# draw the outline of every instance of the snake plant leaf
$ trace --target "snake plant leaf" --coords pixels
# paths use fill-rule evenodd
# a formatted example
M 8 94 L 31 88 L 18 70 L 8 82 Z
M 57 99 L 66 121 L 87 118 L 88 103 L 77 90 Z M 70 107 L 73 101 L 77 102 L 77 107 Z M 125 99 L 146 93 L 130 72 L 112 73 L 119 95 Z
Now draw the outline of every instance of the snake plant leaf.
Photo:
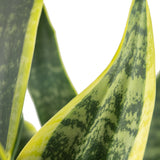
M 22 115 L 21 117 L 18 130 L 17 133 L 17 134 L 14 147 L 11 158 L 11 160 L 15 160 L 15 157 L 19 147 L 18 147 L 20 143 L 21 137 L 22 133 L 23 135 L 22 129 L 23 131 L 24 120 Z
M 36 132 L 37 132 L 35 128 L 30 122 L 23 120 L 22 126 L 22 130 L 20 132 L 20 136 L 19 134 L 20 139 L 18 144 L 17 147 L 15 154 L 13 157 L 14 160 L 16 156 L 17 157 L 20 152 L 31 138 Z
M 16 141 L 15 145 L 11 159 L 11 160 L 15 160 L 18 155 L 23 148 L 32 137 L 36 132 L 36 130 L 34 126 L 30 123 L 27 120 L 26 122 L 22 116 L 20 123 L 18 132 Z
M 156 83 L 156 95 L 155 106 L 152 120 L 150 129 L 149 136 L 145 152 L 144 156 L 144 160 L 156 160 L 160 159 L 160 72 L 157 76 Z
M 32 59 L 33 55 L 34 47 L 39 19 L 43 4 L 42 0 L 9 0 L 0 0 L 0 61 L 0 142 L 7 153 L 7 158 L 10 159 L 15 143 L 20 121 L 22 108 L 26 89 L 28 81 L 31 64 Z
M 4 149 L 2 145 L 1 144 L 0 142 L 0 159 L 3 160 L 7 160 L 6 154 Z
M 32 138 L 27 144 L 19 155 L 17 160 L 67 160 L 86 160 L 90 159 L 95 160 L 141 160 L 143 157 L 145 148 L 154 106 L 155 94 L 155 61 L 153 35 L 149 9 L 146 0 L 133 0 L 132 3 L 125 31 L 118 49 L 113 59 L 109 65 L 93 83 L 73 99 L 48 121 Z
M 71 83 L 64 68 L 60 55 L 57 43 L 55 32 L 50 23 L 47 14 L 46 10 L 43 6 L 43 8 L 38 29 L 34 55 L 31 71 L 29 83 L 28 87 L 32 98 L 35 104 L 40 121 L 42 125 L 47 121 L 68 102 L 74 97 L 76 96 L 76 92 Z

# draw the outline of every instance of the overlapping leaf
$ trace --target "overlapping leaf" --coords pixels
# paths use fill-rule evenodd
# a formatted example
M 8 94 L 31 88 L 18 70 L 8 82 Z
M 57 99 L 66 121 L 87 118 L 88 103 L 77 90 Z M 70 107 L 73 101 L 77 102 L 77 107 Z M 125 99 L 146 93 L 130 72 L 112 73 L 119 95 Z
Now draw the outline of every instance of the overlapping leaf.
M 155 105 L 152 121 L 149 134 L 148 140 L 145 152 L 144 159 L 145 160 L 156 160 L 160 159 L 160 72 L 157 76 L 156 83 L 156 96 Z
M 76 95 L 76 93 L 71 84 L 66 73 L 61 60 L 58 49 L 54 31 L 51 26 L 48 20 L 45 9 L 41 12 L 43 3 L 42 0 L 28 1 L 12 1 L 8 9 L 9 0 L 1 2 L 0 11 L 0 39 L 1 43 L 0 46 L 1 50 L 0 73 L 1 82 L 0 90 L 1 94 L 0 101 L 1 99 L 0 112 L 0 142 L 2 143 L 0 155 L 4 158 L 4 152 L 10 160 L 13 150 L 15 153 L 14 147 L 16 142 L 17 146 L 21 135 L 17 133 L 22 129 L 19 125 L 24 98 L 26 88 L 30 71 L 34 47 L 35 46 L 35 53 L 29 86 L 31 94 L 37 107 L 37 108 L 41 122 L 44 123 L 72 98 Z M 38 26 L 40 14 L 41 16 L 39 27 Z M 41 95 L 37 97 L 38 90 Z M 38 36 L 36 38 L 37 28 L 38 30 Z M 26 126 L 22 125 L 23 129 Z M 37 43 L 35 44 L 35 38 Z
M 76 95 L 76 93 L 70 82 L 68 77 L 65 71 L 62 63 L 60 57 L 54 31 L 51 26 L 46 13 L 45 7 L 43 7 L 38 28 L 37 36 L 36 39 L 36 43 L 34 52 L 34 56 L 32 64 L 31 73 L 29 84 L 29 89 L 33 99 L 36 105 L 37 111 L 39 115 L 40 119 L 43 125 L 48 119 L 49 119 L 59 110 L 72 98 Z M 25 122 L 22 126 L 22 130 L 19 134 L 20 138 L 20 142 L 18 142 L 17 147 L 18 151 L 16 151 L 16 155 L 21 151 L 27 142 L 33 135 L 32 130 L 30 130 L 27 126 Z
M 107 68 L 89 87 L 71 101 L 62 109 L 49 121 L 41 129 L 31 140 L 20 154 L 17 160 L 28 160 L 32 159 L 36 160 L 47 159 L 57 159 L 64 160 L 68 159 L 73 160 L 85 160 L 90 159 L 94 160 L 101 159 L 110 159 L 119 160 L 130 159 L 128 160 L 142 159 L 145 147 L 154 105 L 155 91 L 155 81 L 154 48 L 151 20 L 147 2 L 144 0 L 133 0 L 131 7 L 129 16 L 124 34 L 118 50 L 109 66 Z
M 15 150 L 15 156 L 14 154 L 13 158 L 14 160 L 16 156 L 17 157 L 20 152 L 24 147 L 27 143 L 37 131 L 36 130 L 32 124 L 26 121 L 22 121 L 22 125 L 23 123 L 20 133 L 19 138 L 20 138 L 16 149 Z
M 36 107 L 39 118 L 42 125 L 47 121 L 68 102 L 74 97 L 76 96 L 76 92 L 71 83 L 67 75 L 62 62 L 61 59 L 56 39 L 55 32 L 51 25 L 47 16 L 47 13 L 44 7 L 43 8 L 38 29 L 34 55 L 31 72 L 29 83 L 29 90 Z

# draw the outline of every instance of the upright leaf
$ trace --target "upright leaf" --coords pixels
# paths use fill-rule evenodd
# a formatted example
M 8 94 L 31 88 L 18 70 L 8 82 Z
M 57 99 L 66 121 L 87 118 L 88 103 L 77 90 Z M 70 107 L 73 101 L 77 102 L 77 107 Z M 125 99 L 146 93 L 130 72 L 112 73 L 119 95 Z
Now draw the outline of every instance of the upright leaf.
M 38 24 L 43 2 L 40 0 L 0 0 L 0 142 L 3 146 L 7 153 L 7 158 L 10 159 L 15 143 L 18 128 L 21 115 L 22 108 L 29 75 L 31 64 L 35 41 L 37 29 Z
M 29 83 L 29 90 L 36 107 L 38 115 L 39 115 L 40 121 L 42 125 L 47 121 L 68 102 L 76 95 L 75 89 L 73 87 L 67 75 L 61 60 L 54 29 L 52 27 L 47 16 L 47 12 L 46 12 L 45 8 L 43 8 L 38 29 L 34 56 L 32 66 L 30 78 Z
M 67 160 L 65 159 L 74 160 L 137 160 L 141 160 L 143 156 L 154 106 L 155 92 L 155 61 L 152 28 L 149 10 L 146 0 L 133 0 L 130 11 L 129 16 L 123 38 L 117 51 L 113 59 L 109 65 L 99 77 L 86 89 L 72 100 L 51 119 L 41 129 L 29 142 L 22 151 L 16 160 Z
M 157 76 L 156 83 L 156 95 L 155 106 L 152 120 L 150 129 L 149 136 L 145 152 L 144 159 L 145 160 L 159 160 L 160 158 L 160 72 Z
M 6 154 L 2 145 L 1 144 L 0 142 L 0 159 L 3 160 L 7 160 Z
M 22 115 L 19 123 L 19 128 L 18 129 L 16 138 L 14 147 L 11 158 L 10 159 L 10 160 L 14 160 L 15 158 L 15 156 L 18 150 L 21 139 L 23 134 L 23 130 L 24 122 L 23 116 Z

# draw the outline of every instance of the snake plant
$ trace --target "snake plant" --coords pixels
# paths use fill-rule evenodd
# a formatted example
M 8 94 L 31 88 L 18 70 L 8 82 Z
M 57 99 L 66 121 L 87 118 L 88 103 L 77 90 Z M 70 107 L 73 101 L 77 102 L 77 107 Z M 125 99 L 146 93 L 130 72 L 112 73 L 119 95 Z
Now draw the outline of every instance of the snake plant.
M 0 0 L 0 160 L 105 160 L 137 160 L 151 158 L 159 156 L 156 150 L 160 145 L 155 145 L 152 141 L 154 134 L 151 132 L 148 145 L 147 142 L 154 105 L 156 85 L 155 72 L 155 63 L 154 46 L 151 19 L 147 0 L 132 0 L 131 6 L 125 30 L 121 42 L 115 55 L 109 65 L 94 82 L 78 95 L 69 78 L 64 67 L 59 50 L 54 29 L 49 20 L 43 0 Z M 32 124 L 24 120 L 22 111 L 25 94 L 27 88 L 28 88 L 35 105 L 42 128 L 37 132 Z M 153 130 L 157 133 L 158 124 L 158 120 L 153 118 Z M 153 147 L 153 154 L 148 154 L 149 150 Z M 159 83 L 159 77 L 156 82 Z M 159 98 L 156 97 L 156 103 Z M 145 153 L 146 143 L 147 148 Z

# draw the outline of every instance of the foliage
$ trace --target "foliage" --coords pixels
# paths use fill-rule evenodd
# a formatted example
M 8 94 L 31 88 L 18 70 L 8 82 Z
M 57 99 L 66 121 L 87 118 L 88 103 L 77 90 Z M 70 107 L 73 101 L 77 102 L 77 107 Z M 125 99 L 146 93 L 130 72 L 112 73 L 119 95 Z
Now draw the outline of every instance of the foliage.
M 133 0 L 131 6 L 124 34 L 118 49 L 110 64 L 94 82 L 81 93 L 78 96 L 70 81 L 62 62 L 57 43 L 55 32 L 50 22 L 44 5 L 42 0 L 17 0 L 11 1 L 9 0 L 1 1 L 0 13 L 0 85 L 0 160 L 6 160 L 15 159 L 19 160 L 24 159 L 29 160 L 52 159 L 89 160 L 106 159 L 123 160 L 142 159 L 144 154 L 154 107 L 155 91 L 155 61 L 153 37 L 151 20 L 148 5 L 146 0 Z M 34 126 L 23 119 L 22 111 L 25 93 L 28 87 L 36 108 L 42 127 L 37 133 Z M 159 125 L 157 115 L 154 115 L 150 134 L 146 152 L 144 158 L 152 159 L 159 156 L 156 150 L 160 145 L 152 141 Z M 156 105 L 157 110 L 159 92 L 157 87 Z M 153 154 L 148 155 L 149 151 L 153 149 Z M 159 83 L 158 77 L 157 83 Z

